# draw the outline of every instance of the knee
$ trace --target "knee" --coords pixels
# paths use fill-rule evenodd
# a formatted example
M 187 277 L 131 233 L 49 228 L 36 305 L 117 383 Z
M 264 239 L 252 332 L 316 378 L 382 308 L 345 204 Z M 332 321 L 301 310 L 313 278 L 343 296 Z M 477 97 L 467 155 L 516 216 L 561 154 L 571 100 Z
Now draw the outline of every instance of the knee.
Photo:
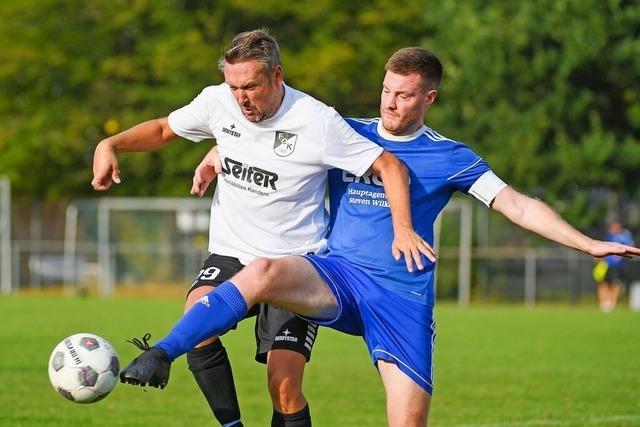
M 279 273 L 279 261 L 266 258 L 257 258 L 246 266 L 239 274 L 245 278 L 250 280 L 252 286 L 250 286 L 252 292 L 255 296 L 256 300 L 261 301 L 266 301 L 270 296 L 274 286 L 275 281 Z
M 427 420 L 425 412 L 415 412 L 407 414 L 405 418 L 401 420 L 399 426 L 408 427 L 423 427 L 427 425 Z
M 284 413 L 291 413 L 298 409 L 300 402 L 304 400 L 302 393 L 301 384 L 293 378 L 285 374 L 276 374 L 278 373 L 269 375 L 268 382 L 269 393 L 270 393 L 275 409 L 279 412 Z
M 413 408 L 399 413 L 395 412 L 392 419 L 388 419 L 388 423 L 389 427 L 423 427 L 427 426 L 427 411 Z
M 187 363 L 190 370 L 195 373 L 217 366 L 223 365 L 228 363 L 228 356 L 225 348 L 219 339 L 217 339 L 213 342 L 204 344 L 202 343 L 187 353 Z
M 387 407 L 388 423 L 389 427 L 424 427 L 427 425 L 429 409 L 429 402 L 418 404 L 416 401 L 412 404 L 404 406 L 400 405 L 400 410 L 396 407 L 391 415 L 389 407 Z
M 187 295 L 184 307 L 184 313 L 188 312 L 191 307 L 200 299 L 205 295 L 212 291 L 215 288 L 211 286 L 201 286 L 191 290 Z

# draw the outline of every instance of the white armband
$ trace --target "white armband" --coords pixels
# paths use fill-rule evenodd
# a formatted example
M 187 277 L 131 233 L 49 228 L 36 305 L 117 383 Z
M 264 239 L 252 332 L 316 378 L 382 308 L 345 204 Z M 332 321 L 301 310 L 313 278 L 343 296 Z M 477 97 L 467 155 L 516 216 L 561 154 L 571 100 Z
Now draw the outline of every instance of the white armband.
M 491 171 L 487 171 L 477 179 L 473 185 L 469 188 L 468 193 L 489 207 L 499 192 L 508 185 Z

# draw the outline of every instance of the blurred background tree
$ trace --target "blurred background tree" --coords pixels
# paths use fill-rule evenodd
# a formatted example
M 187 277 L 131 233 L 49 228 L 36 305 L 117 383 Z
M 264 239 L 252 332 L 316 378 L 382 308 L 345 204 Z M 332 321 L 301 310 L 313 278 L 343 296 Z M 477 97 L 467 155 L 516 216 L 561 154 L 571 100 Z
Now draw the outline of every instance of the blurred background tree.
M 121 0 L 101 1 L 24 0 L 0 3 L 0 155 L 0 173 L 10 176 L 17 200 L 61 201 L 95 195 L 90 186 L 93 149 L 101 139 L 147 119 L 163 116 L 188 102 L 205 86 L 223 81 L 215 64 L 225 44 L 239 31 L 268 26 L 281 45 L 287 83 L 335 106 L 345 116 L 377 116 L 382 69 L 388 56 L 399 47 L 421 45 L 435 52 L 445 63 L 445 76 L 438 102 L 430 111 L 426 124 L 452 138 L 463 141 L 487 158 L 499 175 L 519 189 L 545 198 L 581 229 L 590 226 L 603 215 L 589 200 L 590 191 L 603 188 L 618 196 L 637 197 L 640 159 L 640 3 L 620 0 L 542 0 L 534 2 L 510 2 L 495 0 L 320 1 L 227 0 L 217 1 Z M 194 167 L 211 144 L 180 141 L 156 153 L 126 155 L 120 158 L 124 184 L 112 190 L 111 195 L 186 196 Z

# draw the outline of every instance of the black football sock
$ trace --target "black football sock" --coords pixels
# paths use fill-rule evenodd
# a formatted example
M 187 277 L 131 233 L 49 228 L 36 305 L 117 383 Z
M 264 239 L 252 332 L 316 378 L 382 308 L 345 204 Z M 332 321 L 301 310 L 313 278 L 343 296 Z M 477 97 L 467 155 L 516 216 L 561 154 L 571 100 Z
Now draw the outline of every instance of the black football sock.
M 226 350 L 219 339 L 213 343 L 200 348 L 196 348 L 187 353 L 187 361 L 195 379 L 206 399 L 215 417 L 221 424 L 236 427 L 242 427 L 240 412 L 231 366 Z
M 308 404 L 301 410 L 295 413 L 291 414 L 283 414 L 278 412 L 274 409 L 272 418 L 271 427 L 310 427 L 312 426 L 309 408 Z

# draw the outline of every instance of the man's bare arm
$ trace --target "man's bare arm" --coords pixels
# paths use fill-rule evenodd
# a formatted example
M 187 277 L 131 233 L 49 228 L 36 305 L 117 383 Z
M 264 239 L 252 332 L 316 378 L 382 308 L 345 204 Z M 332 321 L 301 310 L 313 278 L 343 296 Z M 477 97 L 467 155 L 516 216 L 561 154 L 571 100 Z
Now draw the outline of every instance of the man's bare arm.
M 497 195 L 492 204 L 492 208 L 501 213 L 516 225 L 533 232 L 553 241 L 596 257 L 602 257 L 613 254 L 628 257 L 640 255 L 640 249 L 634 247 L 613 242 L 606 242 L 590 238 L 571 226 L 547 205 L 540 201 L 527 196 L 507 186 Z
M 408 173 L 405 166 L 393 155 L 385 151 L 372 165 L 371 170 L 381 178 L 391 210 L 394 234 L 394 241 L 392 247 L 393 254 L 396 259 L 400 259 L 401 254 L 404 254 L 407 269 L 412 272 L 414 261 L 419 269 L 425 268 L 420 258 L 421 253 L 435 263 L 437 257 L 435 252 L 413 229 L 411 214 Z
M 113 182 L 120 183 L 120 173 L 117 158 L 117 153 L 122 152 L 153 151 L 161 148 L 177 136 L 170 128 L 167 117 L 144 122 L 118 134 L 114 135 L 103 140 L 98 144 L 94 152 L 92 185 L 95 190 L 102 191 L 109 189 Z

